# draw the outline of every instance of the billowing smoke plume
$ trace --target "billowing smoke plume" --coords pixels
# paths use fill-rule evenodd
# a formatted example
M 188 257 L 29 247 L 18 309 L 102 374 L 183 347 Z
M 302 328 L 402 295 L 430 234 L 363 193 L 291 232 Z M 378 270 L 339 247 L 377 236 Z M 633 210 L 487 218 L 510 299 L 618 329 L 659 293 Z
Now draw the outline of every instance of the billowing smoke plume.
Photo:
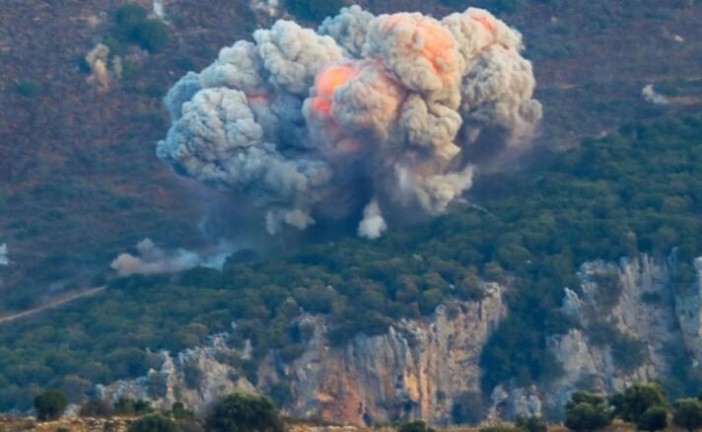
M 289 21 L 278 21 L 268 30 L 255 31 L 252 42 L 242 41 L 221 50 L 214 63 L 198 74 L 190 72 L 172 87 L 165 100 L 173 122 L 166 139 L 158 143 L 157 155 L 172 164 L 176 170 L 219 188 L 247 195 L 266 212 L 266 228 L 273 234 L 290 225 L 303 230 L 320 219 L 359 218 L 358 235 L 377 239 L 393 220 L 408 214 L 440 214 L 471 185 L 474 171 L 492 162 L 510 146 L 522 146 L 541 117 L 541 105 L 532 98 L 535 84 L 531 63 L 520 56 L 522 36 L 485 10 L 471 8 L 439 20 L 413 12 L 375 16 L 355 6 L 342 9 L 338 16 L 326 19 L 316 32 Z
M 134 274 L 149 275 L 180 272 L 199 266 L 218 269 L 222 268 L 226 259 L 235 250 L 230 244 L 221 244 L 216 249 L 205 255 L 201 255 L 197 253 L 183 249 L 178 249 L 174 251 L 165 251 L 154 244 L 150 239 L 146 238 L 137 244 L 137 256 L 126 253 L 121 254 L 111 262 L 111 267 L 121 276 L 129 276 Z

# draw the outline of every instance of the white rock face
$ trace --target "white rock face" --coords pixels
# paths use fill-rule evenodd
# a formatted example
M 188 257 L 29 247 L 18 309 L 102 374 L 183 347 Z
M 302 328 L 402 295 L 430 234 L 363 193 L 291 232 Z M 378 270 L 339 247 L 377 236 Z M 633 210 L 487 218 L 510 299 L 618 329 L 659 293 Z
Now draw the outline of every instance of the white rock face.
M 98 388 L 100 396 L 104 399 L 115 401 L 122 396 L 137 400 L 143 399 L 152 401 L 155 408 L 169 410 L 174 402 L 181 402 L 199 414 L 204 412 L 210 404 L 221 396 L 237 391 L 256 392 L 256 388 L 244 377 L 240 370 L 223 361 L 227 356 L 244 359 L 248 358 L 247 353 L 241 353 L 226 346 L 226 336 L 220 335 L 212 337 L 207 346 L 183 351 L 174 357 L 164 352 L 164 362 L 159 370 L 150 370 L 147 376 L 132 380 L 122 380 L 108 386 Z M 189 374 L 195 375 L 189 378 Z
M 100 389 L 102 397 L 113 400 L 123 396 L 139 399 L 151 399 L 157 407 L 169 408 L 173 402 L 179 401 L 200 413 L 220 396 L 238 390 L 265 392 L 274 384 L 281 381 L 289 382 L 294 402 L 287 411 L 290 415 L 300 418 L 313 416 L 356 425 L 388 421 L 398 418 L 423 418 L 435 423 L 444 423 L 449 420 L 454 399 L 466 391 L 479 392 L 478 359 L 487 338 L 506 314 L 503 298 L 504 288 L 496 284 L 485 284 L 485 296 L 480 302 L 456 302 L 449 306 L 440 306 L 432 317 L 415 321 L 401 320 L 384 335 L 369 337 L 359 334 L 344 346 L 334 347 L 329 344 L 325 319 L 308 315 L 303 320 L 315 330 L 303 355 L 288 366 L 284 366 L 272 354 L 258 366 L 258 384 L 255 388 L 244 376 L 241 370 L 222 362 L 227 357 L 248 358 L 248 354 L 227 348 L 224 336 L 215 338 L 205 347 L 190 350 L 166 359 L 161 369 L 137 380 L 121 381 Z M 189 387 L 185 369 L 201 371 L 201 378 L 195 388 Z
M 675 296 L 675 306 L 680 327 L 685 344 L 688 350 L 693 357 L 695 366 L 702 364 L 702 261 L 702 257 L 698 257 L 694 262 L 694 266 L 696 273 L 696 278 L 689 291 L 683 292 Z
M 597 261 L 584 264 L 579 272 L 581 295 L 567 288 L 562 310 L 578 321 L 584 330 L 572 329 L 566 335 L 549 338 L 549 347 L 563 366 L 564 375 L 551 386 L 550 397 L 543 402 L 555 410 L 563 406 L 575 389 L 583 389 L 606 392 L 621 391 L 633 382 L 653 380 L 663 378 L 671 372 L 670 360 L 666 355 L 671 345 L 700 350 L 700 306 L 699 285 L 691 297 L 683 299 L 675 295 L 670 283 L 671 267 L 669 263 L 660 263 L 645 254 L 635 259 L 622 259 L 618 265 Z M 587 330 L 598 324 L 609 323 L 612 329 L 645 343 L 645 361 L 635 370 L 626 371 L 618 368 L 613 360 L 610 346 L 594 343 Z M 602 288 L 596 282 L 598 275 L 612 275 L 621 285 L 621 293 L 616 302 L 610 305 L 604 304 L 601 293 Z
M 449 421 L 454 399 L 466 392 L 480 392 L 478 364 L 480 353 L 488 337 L 507 312 L 502 297 L 504 288 L 496 284 L 486 284 L 486 297 L 481 301 L 456 303 L 450 307 L 440 306 L 432 318 L 416 321 L 402 320 L 385 335 L 372 337 L 358 335 L 347 345 L 339 349 L 328 347 L 323 331 L 316 334 L 307 352 L 286 371 L 287 379 L 294 383 L 293 392 L 296 397 L 291 414 L 305 416 L 317 413 L 328 419 L 341 419 L 359 425 L 370 422 L 386 422 L 398 418 L 421 418 L 434 423 Z
M 293 402 L 286 412 L 293 417 L 317 417 L 360 426 L 399 419 L 423 419 L 435 425 L 450 424 L 453 404 L 465 392 L 480 392 L 479 356 L 488 338 L 507 313 L 503 296 L 506 288 L 496 284 L 484 284 L 486 296 L 480 302 L 456 302 L 439 307 L 430 318 L 398 321 L 386 334 L 370 337 L 359 334 L 343 346 L 329 345 L 327 323 L 322 316 L 306 316 L 301 320 L 314 330 L 303 355 L 290 365 L 283 365 L 273 352 L 258 367 L 257 385 L 248 381 L 240 368 L 227 363 L 226 358 L 250 359 L 250 349 L 232 350 L 226 346 L 226 336 L 214 337 L 206 347 L 186 351 L 166 360 L 162 368 L 138 380 L 116 383 L 103 389 L 104 397 L 116 398 L 121 395 L 154 399 L 157 405 L 167 408 L 177 400 L 200 412 L 220 396 L 235 390 L 266 392 L 277 383 L 289 383 Z M 583 264 L 579 272 L 580 286 L 566 289 L 562 310 L 580 324 L 565 334 L 548 338 L 548 347 L 563 366 L 563 375 L 549 386 L 516 387 L 504 382 L 491 392 L 492 405 L 487 415 L 493 419 L 511 417 L 518 413 L 551 415 L 562 412 L 562 407 L 576 389 L 611 392 L 622 390 L 633 382 L 660 379 L 671 373 L 670 360 L 667 356 L 670 346 L 684 347 L 698 364 L 702 359 L 702 258 L 695 260 L 696 281 L 689 289 L 674 294 L 670 281 L 676 265 L 643 255 L 634 259 L 624 259 L 617 263 L 598 261 Z M 611 346 L 596 340 L 593 328 L 606 322 L 608 331 L 644 342 L 644 361 L 634 369 L 622 370 L 614 360 Z M 194 370 L 200 376 L 193 387 L 192 376 Z M 606 295 L 618 286 L 619 295 Z

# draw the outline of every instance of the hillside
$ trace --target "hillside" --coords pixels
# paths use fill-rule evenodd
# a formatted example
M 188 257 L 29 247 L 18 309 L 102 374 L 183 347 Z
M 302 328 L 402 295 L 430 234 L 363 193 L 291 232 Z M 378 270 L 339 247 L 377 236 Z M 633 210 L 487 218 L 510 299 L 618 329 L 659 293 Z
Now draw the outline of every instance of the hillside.
M 415 320 L 432 315 L 439 304 L 470 305 L 495 296 L 481 280 L 502 284 L 508 313 L 490 337 L 477 344 L 480 360 L 473 358 L 472 368 L 483 364 L 479 388 L 488 395 L 495 386 L 517 377 L 522 385 L 549 382 L 560 377 L 557 359 L 547 345 L 548 337 L 566 334 L 581 325 L 559 309 L 567 287 L 578 290 L 577 268 L 588 260 L 613 260 L 642 253 L 663 259 L 676 247 L 673 283 L 661 287 L 679 296 L 691 289 L 697 277 L 691 261 L 701 251 L 699 202 L 702 122 L 699 116 L 623 128 L 619 134 L 584 143 L 582 148 L 557 156 L 548 169 L 537 175 L 508 175 L 491 183 L 505 187 L 475 198 L 481 206 L 453 213 L 421 227 L 395 232 L 373 245 L 353 238 L 305 247 L 281 259 L 246 262 L 231 261 L 223 272 L 199 268 L 175 276 L 133 277 L 114 280 L 106 293 L 44 314 L 30 322 L 16 322 L 1 329 L 4 384 L 0 399 L 4 408 L 25 407 L 41 386 L 63 387 L 76 402 L 89 394 L 94 383 L 108 384 L 116 379 L 141 377 L 164 361 L 157 349 L 173 353 L 205 343 L 208 334 L 227 332 L 233 319 L 238 323 L 231 337 L 224 335 L 225 356 L 215 355 L 216 361 L 239 372 L 237 377 L 291 402 L 289 390 L 259 379 L 271 349 L 283 366 L 294 361 L 308 350 L 317 332 L 306 320 L 307 314 L 326 315 L 327 344 L 343 346 L 360 332 L 368 336 L 383 334 L 401 318 Z M 673 395 L 695 392 L 697 371 L 687 363 L 665 378 Z M 186 373 L 186 382 L 195 389 L 213 368 L 202 365 Z M 158 373 L 146 381 L 145 394 L 164 395 L 167 388 Z M 619 301 L 606 271 L 597 280 L 612 285 L 611 302 Z M 647 359 L 643 355 L 624 368 L 636 369 Z M 480 325 L 487 309 L 479 307 L 481 318 L 468 318 L 468 322 Z
M 538 82 L 536 96 L 545 108 L 531 155 L 504 172 L 480 174 L 471 190 L 443 216 L 400 226 L 374 242 L 354 237 L 349 229 L 321 224 L 307 233 L 253 244 L 230 257 L 221 271 L 200 267 L 171 274 L 119 277 L 108 268 L 111 261 L 146 237 L 167 248 L 211 249 L 222 237 L 235 242 L 264 225 L 256 216 L 242 215 L 237 200 L 175 174 L 155 156 L 155 142 L 165 137 L 170 121 L 161 100 L 170 86 L 190 69 L 199 71 L 213 61 L 218 50 L 272 20 L 254 13 L 245 1 L 165 1 L 168 44 L 155 50 L 119 40 L 119 11 L 125 2 L 100 0 L 56 2 L 16 1 L 0 13 L 0 105 L 10 107 L 0 117 L 0 246 L 7 243 L 10 265 L 0 267 L 1 317 L 34 307 L 42 312 L 0 324 L 0 410 L 26 410 L 42 388 L 61 388 L 75 404 L 94 396 L 151 398 L 166 407 L 178 400 L 202 409 L 225 390 L 243 389 L 265 393 L 297 417 L 318 416 L 360 424 L 422 417 L 438 424 L 471 422 L 501 409 L 508 418 L 533 402 L 533 412 L 555 417 L 572 390 L 590 385 L 599 391 L 618 391 L 635 380 L 661 379 L 672 397 L 698 394 L 701 381 L 698 360 L 702 239 L 702 75 L 702 5 L 683 1 L 480 1 L 522 31 Z M 468 5 L 458 1 L 358 1 L 374 13 L 414 10 L 441 15 Z M 99 41 L 111 46 L 122 62 L 101 79 L 84 57 Z M 94 296 L 52 307 L 56 303 L 105 284 Z
M 2 186 L 0 198 L 0 241 L 8 244 L 13 265 L 2 270 L 4 309 L 22 309 L 42 301 L 45 295 L 86 284 L 106 270 L 111 259 L 146 237 L 166 246 L 196 247 L 232 229 L 221 222 L 222 216 L 210 217 L 209 232 L 203 234 L 196 226 L 206 214 L 215 215 L 224 199 L 171 175 L 166 166 L 153 157 L 154 142 L 163 137 L 168 123 L 160 99 L 167 87 L 188 69 L 198 70 L 210 62 L 219 48 L 248 35 L 256 21 L 246 3 L 212 0 L 196 7 L 187 2 L 168 1 L 170 43 L 163 52 L 149 55 L 132 47 L 124 55 L 131 72 L 104 92 L 89 84 L 81 60 L 98 42 L 108 37 L 114 25 L 110 16 L 122 2 L 111 1 L 65 2 L 60 6 L 37 0 L 14 2 L 1 14 L 0 73 L 2 105 L 15 108 L 4 112 L 0 124 L 0 143 Z M 526 2 L 506 17 L 526 35 L 528 57 L 536 62 L 537 96 L 546 108 L 539 143 L 551 146 L 572 146 L 583 137 L 600 134 L 630 120 L 659 114 L 663 110 L 687 110 L 699 106 L 700 6 L 674 0 L 662 2 Z M 435 2 L 402 1 L 363 4 L 375 13 L 403 10 L 415 10 L 445 15 L 451 8 Z M 657 107 L 641 98 L 641 89 L 652 82 L 677 99 L 667 107 Z

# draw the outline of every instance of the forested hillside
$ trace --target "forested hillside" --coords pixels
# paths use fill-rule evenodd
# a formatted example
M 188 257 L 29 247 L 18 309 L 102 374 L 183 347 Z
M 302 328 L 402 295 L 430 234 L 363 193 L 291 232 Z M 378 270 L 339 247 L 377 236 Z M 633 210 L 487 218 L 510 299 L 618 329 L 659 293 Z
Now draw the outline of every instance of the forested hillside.
M 25 322 L 0 327 L 0 409 L 27 408 L 41 388 L 60 387 L 74 402 L 86 398 L 95 383 L 108 383 L 116 379 L 140 376 L 160 362 L 158 350 L 176 351 L 202 343 L 209 334 L 231 331 L 231 321 L 238 323 L 228 343 L 240 347 L 247 338 L 253 344 L 253 360 L 228 359 L 250 372 L 250 380 L 255 380 L 255 362 L 274 348 L 286 362 L 301 354 L 309 329 L 295 323 L 301 313 L 328 314 L 333 342 L 340 343 L 357 333 L 379 334 L 400 317 L 415 318 L 432 313 L 438 305 L 456 299 L 472 301 L 481 298 L 480 280 L 504 282 L 511 286 L 509 314 L 483 351 L 483 362 L 490 365 L 482 379 L 484 391 L 512 376 L 522 383 L 548 380 L 558 375 L 558 366 L 545 348 L 545 337 L 563 332 L 574 324 L 558 310 L 566 287 L 578 290 L 575 272 L 582 262 L 598 258 L 612 260 L 641 253 L 676 258 L 675 287 L 683 291 L 690 285 L 693 274 L 691 259 L 702 254 L 702 116 L 696 115 L 624 126 L 618 132 L 596 140 L 587 140 L 570 152 L 541 155 L 542 164 L 527 171 L 481 178 L 467 205 L 429 223 L 401 228 L 375 243 L 348 237 L 299 247 L 272 259 L 242 252 L 231 257 L 223 272 L 198 268 L 171 277 L 132 277 L 113 281 L 105 294 Z

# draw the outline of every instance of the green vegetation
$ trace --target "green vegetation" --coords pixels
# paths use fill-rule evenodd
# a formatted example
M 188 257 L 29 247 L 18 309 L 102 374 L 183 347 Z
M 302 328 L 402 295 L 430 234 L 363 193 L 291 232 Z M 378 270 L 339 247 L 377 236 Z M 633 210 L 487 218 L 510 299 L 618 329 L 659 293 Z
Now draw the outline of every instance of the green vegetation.
M 698 399 L 683 399 L 678 401 L 674 404 L 673 423 L 677 426 L 683 428 L 690 432 L 697 430 L 702 428 L 702 402 Z
M 115 12 L 114 17 L 115 26 L 110 37 L 106 39 L 105 43 L 113 53 L 119 54 L 123 49 L 123 44 L 135 44 L 148 51 L 154 53 L 158 53 L 164 50 L 168 44 L 169 34 L 166 26 L 161 21 L 147 18 L 147 10 L 136 4 L 128 4 L 121 7 Z
M 469 6 L 483 8 L 497 14 L 510 14 L 516 12 L 519 8 L 528 3 L 550 3 L 555 0 L 476 0 L 471 2 L 467 2 L 464 0 L 441 0 L 441 3 L 457 10 L 463 10 Z
M 207 418 L 207 430 L 215 432 L 283 432 L 283 422 L 277 410 L 268 399 L 248 393 L 235 393 L 226 397 L 217 404 Z
M 401 424 L 398 429 L 398 432 L 435 432 L 435 430 L 430 427 L 423 421 L 418 420 L 416 421 L 407 422 Z
M 351 237 L 313 244 L 262 261 L 243 254 L 229 260 L 223 272 L 198 268 L 173 276 L 137 276 L 111 281 L 106 293 L 42 315 L 33 320 L 13 323 L 0 327 L 0 410 L 30 407 L 32 399 L 45 387 L 63 388 L 72 403 L 87 399 L 85 383 L 108 383 L 117 379 L 141 376 L 163 362 L 159 350 L 174 352 L 203 343 L 210 334 L 231 331 L 232 320 L 238 324 L 228 344 L 240 348 L 247 338 L 253 344 L 253 358 L 245 360 L 233 356 L 227 360 L 255 383 L 257 361 L 274 349 L 286 363 L 300 356 L 311 331 L 298 322 L 301 311 L 328 315 L 331 343 L 342 344 L 359 332 L 371 335 L 383 333 L 394 320 L 431 314 L 438 303 L 457 300 L 476 301 L 483 296 L 481 280 L 504 282 L 512 287 L 508 297 L 509 314 L 488 342 L 481 356 L 483 389 L 489 393 L 496 384 L 509 380 L 522 384 L 547 381 L 559 374 L 559 365 L 546 348 L 547 336 L 562 334 L 577 325 L 560 311 L 564 287 L 579 290 L 576 269 L 585 261 L 596 259 L 614 260 L 644 252 L 665 260 L 674 250 L 677 267 L 672 279 L 676 290 L 685 291 L 693 279 L 692 258 L 702 252 L 702 115 L 627 126 L 603 139 L 585 141 L 579 149 L 547 157 L 538 174 L 520 173 L 481 179 L 471 200 L 479 204 L 407 229 L 400 228 L 374 243 Z M 640 341 L 626 339 L 604 329 L 599 335 L 601 345 L 612 345 L 616 366 L 625 371 L 638 367 L 645 354 Z M 665 387 L 673 397 L 695 394 L 700 385 L 685 353 L 673 347 L 668 350 L 674 362 L 673 379 Z M 478 397 L 458 403 L 453 410 L 454 417 L 470 423 Z M 605 300 L 617 301 L 617 285 L 605 275 L 602 280 L 611 284 Z M 196 387 L 200 378 L 194 369 L 188 373 L 188 384 Z M 284 403 L 286 390 L 279 387 L 272 396 Z M 49 262 L 62 262 L 60 255 Z
M 34 403 L 34 407 L 36 411 L 38 420 L 46 421 L 47 420 L 52 420 L 60 417 L 65 410 L 68 404 L 68 402 L 64 394 L 57 390 L 47 390 L 35 398 Z
M 664 390 L 660 384 L 654 383 L 637 383 L 628 388 L 622 393 L 615 394 L 610 399 L 610 405 L 614 407 L 614 415 L 625 421 L 637 424 L 638 428 L 644 430 L 653 430 L 645 428 L 643 424 L 639 424 L 640 421 L 653 421 L 654 423 L 659 411 L 657 408 L 661 408 L 665 411 L 667 404 L 667 398 Z M 648 416 L 645 415 L 649 412 Z
M 518 415 L 515 420 L 515 425 L 520 432 L 547 432 L 548 426 L 545 420 L 538 416 L 533 416 L 525 417 L 527 416 Z
M 39 82 L 32 80 L 23 80 L 15 83 L 15 92 L 19 95 L 25 98 L 30 99 L 34 99 L 40 96 L 44 87 Z
M 641 417 L 636 422 L 637 429 L 649 431 L 657 431 L 666 429 L 668 422 L 668 413 L 665 407 L 661 406 L 653 406 L 645 411 Z
M 315 21 L 320 21 L 327 17 L 336 15 L 344 5 L 343 0 L 285 0 L 285 6 L 286 10 L 297 18 L 302 20 Z
M 607 400 L 605 396 L 580 391 L 574 393 L 565 408 L 565 426 L 576 432 L 588 432 L 598 430 L 605 427 L 611 423 L 611 414 L 607 405 Z
M 155 413 L 143 417 L 130 425 L 129 432 L 179 432 L 180 430 L 175 421 L 161 414 Z

